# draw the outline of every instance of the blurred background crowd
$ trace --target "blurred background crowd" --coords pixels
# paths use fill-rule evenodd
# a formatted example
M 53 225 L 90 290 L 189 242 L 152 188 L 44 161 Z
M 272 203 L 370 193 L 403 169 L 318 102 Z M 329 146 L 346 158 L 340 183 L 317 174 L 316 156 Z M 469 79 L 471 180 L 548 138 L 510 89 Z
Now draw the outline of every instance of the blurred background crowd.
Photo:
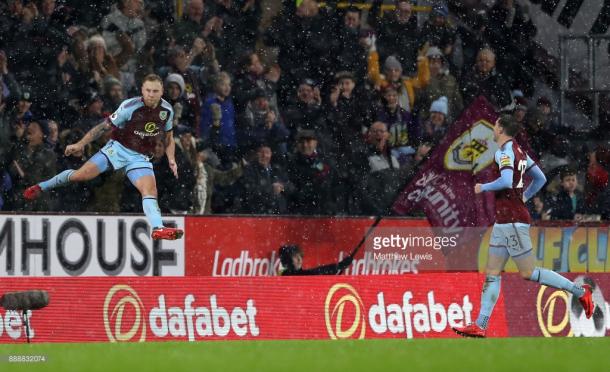
M 76 156 L 64 157 L 64 146 L 75 142 L 118 107 L 122 100 L 139 94 L 140 79 L 152 72 L 164 79 L 164 98 L 173 106 L 179 180 L 171 175 L 162 141 L 158 143 L 153 161 L 162 212 L 204 214 L 217 213 L 336 215 L 377 215 L 385 212 L 400 188 L 410 179 L 461 113 L 478 95 L 484 95 L 497 110 L 510 111 L 523 126 L 523 134 L 549 180 L 544 191 L 528 205 L 536 219 L 577 219 L 586 214 L 610 218 L 610 191 L 608 187 L 609 150 L 574 132 L 570 125 L 560 125 L 552 97 L 535 95 L 534 42 L 537 29 L 526 7 L 512 0 L 497 0 L 490 5 L 478 0 L 438 2 L 417 15 L 413 1 L 401 0 L 385 4 L 376 0 L 364 8 L 327 2 L 323 6 L 314 0 L 293 0 L 269 4 L 260 0 L 192 0 L 188 1 L 134 0 L 83 2 L 75 0 L 8 0 L 0 3 L 0 211 L 140 212 L 140 195 L 121 172 L 109 172 L 90 182 L 55 190 L 33 203 L 23 203 L 22 190 L 65 169 L 79 167 L 109 139 L 104 137 Z

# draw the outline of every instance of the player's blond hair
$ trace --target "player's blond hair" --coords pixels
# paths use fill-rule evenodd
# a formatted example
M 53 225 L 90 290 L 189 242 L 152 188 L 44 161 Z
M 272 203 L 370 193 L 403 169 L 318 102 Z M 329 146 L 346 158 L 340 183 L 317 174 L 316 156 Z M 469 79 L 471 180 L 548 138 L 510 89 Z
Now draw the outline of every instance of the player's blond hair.
M 152 82 L 159 82 L 163 87 L 163 81 L 159 75 L 155 74 L 149 74 L 145 76 L 142 82 L 142 84 L 149 81 Z

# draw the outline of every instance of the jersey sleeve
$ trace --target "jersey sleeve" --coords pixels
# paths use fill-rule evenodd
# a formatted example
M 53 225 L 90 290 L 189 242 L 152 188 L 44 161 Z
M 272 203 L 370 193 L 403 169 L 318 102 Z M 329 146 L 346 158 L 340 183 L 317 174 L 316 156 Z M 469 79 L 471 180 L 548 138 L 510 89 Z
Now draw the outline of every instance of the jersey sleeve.
M 527 163 L 526 167 L 526 171 L 533 167 L 536 164 L 530 156 L 526 154 L 526 159 Z
M 119 128 L 124 128 L 125 124 L 129 120 L 132 111 L 127 109 L 126 106 L 131 100 L 125 100 L 121 104 L 114 113 L 110 115 L 109 119 L 113 125 Z
M 511 152 L 513 151 L 502 150 L 498 150 L 495 156 L 495 160 L 499 167 L 500 171 L 504 169 L 514 169 L 514 162 L 515 158 L 513 153 Z
M 165 124 L 164 131 L 167 132 L 173 130 L 173 124 L 174 112 L 172 108 L 170 108 L 168 109 L 169 113 L 168 118 Z

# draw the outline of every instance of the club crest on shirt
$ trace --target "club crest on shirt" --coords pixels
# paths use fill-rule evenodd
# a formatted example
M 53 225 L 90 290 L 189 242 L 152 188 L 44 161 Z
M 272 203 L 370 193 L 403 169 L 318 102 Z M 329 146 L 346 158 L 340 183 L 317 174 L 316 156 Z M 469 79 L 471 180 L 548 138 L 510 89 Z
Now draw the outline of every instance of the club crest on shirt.
M 160 120 L 162 120 L 162 121 L 167 119 L 167 111 L 160 111 L 159 116 Z

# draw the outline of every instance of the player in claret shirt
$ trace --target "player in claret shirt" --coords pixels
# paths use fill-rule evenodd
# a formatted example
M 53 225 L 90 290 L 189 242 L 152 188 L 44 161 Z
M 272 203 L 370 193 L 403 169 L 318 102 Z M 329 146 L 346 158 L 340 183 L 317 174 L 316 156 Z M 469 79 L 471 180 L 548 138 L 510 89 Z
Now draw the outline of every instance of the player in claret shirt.
M 142 96 L 125 100 L 111 116 L 90 130 L 79 142 L 66 146 L 65 156 L 81 153 L 86 145 L 99 138 L 105 133 L 112 130 L 111 140 L 97 153 L 90 158 L 82 167 L 76 170 L 68 169 L 50 179 L 29 187 L 24 192 L 24 199 L 29 200 L 36 199 L 41 193 L 71 182 L 84 182 L 92 179 L 111 168 L 117 170 L 124 168 L 129 179 L 142 195 L 143 210 L 153 228 L 152 238 L 172 240 L 182 238 L 183 230 L 163 226 L 160 212 L 157 201 L 157 190 L 153 169 L 150 160 L 154 152 L 157 138 L 162 139 L 166 142 L 166 152 L 171 170 L 176 178 L 178 177 L 175 155 L 175 144 L 172 131 L 173 113 L 172 106 L 161 98 L 163 91 L 162 79 L 158 76 L 151 73 L 145 77 L 141 88 Z
M 587 318 L 591 317 L 595 306 L 592 300 L 591 286 L 585 284 L 581 287 L 556 272 L 535 266 L 535 259 L 532 253 L 532 244 L 529 234 L 530 218 L 525 202 L 537 193 L 546 182 L 546 178 L 540 169 L 512 138 L 521 130 L 519 124 L 509 115 L 503 115 L 496 122 L 494 128 L 494 139 L 500 148 L 495 155 L 495 160 L 499 167 L 501 176 L 493 182 L 475 185 L 475 193 L 494 192 L 496 203 L 496 220 L 492 231 L 486 271 L 486 277 L 481 296 L 481 307 L 476 323 L 452 328 L 456 333 L 465 337 L 485 337 L 488 322 L 500 292 L 501 273 L 510 256 L 514 260 L 523 278 L 556 288 L 565 290 L 577 297 L 585 312 Z M 533 177 L 532 183 L 523 191 L 525 173 Z

